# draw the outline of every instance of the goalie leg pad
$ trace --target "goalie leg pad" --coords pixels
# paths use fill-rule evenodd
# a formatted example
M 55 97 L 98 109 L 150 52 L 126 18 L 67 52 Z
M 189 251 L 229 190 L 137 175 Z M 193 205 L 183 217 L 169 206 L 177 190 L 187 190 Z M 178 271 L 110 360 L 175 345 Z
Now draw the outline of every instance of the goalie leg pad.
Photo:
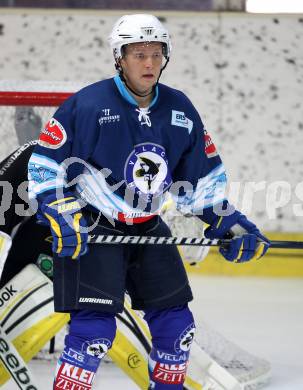
M 76 311 L 71 313 L 71 321 L 69 333 L 65 338 L 65 347 L 58 361 L 56 374 L 54 382 L 54 390 L 71 388 L 75 388 L 90 390 L 96 373 L 102 359 L 111 347 L 116 333 L 116 323 L 114 315 L 109 313 L 97 312 L 86 310 Z
M 153 347 L 149 357 L 149 365 L 150 389 L 157 390 L 165 390 L 167 389 L 182 390 L 185 379 L 189 356 L 190 347 L 193 341 L 195 330 L 195 326 L 193 316 L 187 305 L 183 305 L 163 310 L 150 310 L 145 312 L 145 319 L 149 326 L 152 338 Z

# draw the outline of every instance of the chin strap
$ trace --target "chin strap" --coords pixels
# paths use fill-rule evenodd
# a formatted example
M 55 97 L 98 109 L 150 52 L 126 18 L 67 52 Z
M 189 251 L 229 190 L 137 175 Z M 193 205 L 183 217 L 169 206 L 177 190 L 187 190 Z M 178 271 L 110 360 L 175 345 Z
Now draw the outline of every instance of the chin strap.
M 161 69 L 159 76 L 156 83 L 153 85 L 152 90 L 148 93 L 144 95 L 140 94 L 131 88 L 128 84 L 124 76 L 122 67 L 121 66 L 118 60 L 116 61 L 115 66 L 115 67 L 119 74 L 120 79 L 123 81 L 126 86 L 131 92 L 137 96 L 142 97 L 146 97 L 153 93 L 154 93 L 156 87 L 158 83 L 163 71 L 166 67 L 169 61 L 169 58 L 166 58 L 166 61 L 164 65 Z

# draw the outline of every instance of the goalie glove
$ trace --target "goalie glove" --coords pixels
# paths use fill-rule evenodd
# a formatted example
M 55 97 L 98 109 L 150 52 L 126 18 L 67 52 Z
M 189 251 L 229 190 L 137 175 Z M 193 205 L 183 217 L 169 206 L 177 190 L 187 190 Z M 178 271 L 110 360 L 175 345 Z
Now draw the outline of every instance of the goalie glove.
M 81 206 L 77 198 L 70 193 L 66 193 L 64 197 L 60 199 L 57 199 L 56 194 L 51 194 L 44 199 L 41 208 L 41 212 L 48 222 L 49 226 L 50 226 L 53 238 L 52 250 L 60 257 L 71 257 L 72 259 L 76 259 L 87 251 L 87 246 L 88 234 L 86 229 L 87 225 L 81 211 Z M 44 218 L 41 222 L 45 222 Z
M 230 216 L 217 216 L 213 222 L 205 231 L 205 237 L 211 239 L 217 239 L 232 238 L 231 242 L 227 247 L 223 246 L 219 250 L 225 259 L 232 262 L 245 262 L 258 259 L 264 256 L 270 245 L 270 241 L 266 237 L 262 235 L 258 228 L 243 215 L 238 211 L 234 211 Z

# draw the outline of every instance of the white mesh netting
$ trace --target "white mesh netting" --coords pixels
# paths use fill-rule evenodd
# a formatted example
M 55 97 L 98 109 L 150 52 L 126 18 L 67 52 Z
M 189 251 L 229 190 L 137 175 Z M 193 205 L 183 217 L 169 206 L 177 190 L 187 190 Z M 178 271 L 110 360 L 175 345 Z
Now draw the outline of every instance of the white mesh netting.
M 5 139 L 6 142 L 2 142 L 0 146 L 0 161 L 4 158 L 19 146 L 31 139 L 36 138 L 41 128 L 51 117 L 56 109 L 56 106 L 46 106 L 48 101 L 53 105 L 57 102 L 57 105 L 61 104 L 66 97 L 66 93 L 72 93 L 78 90 L 86 84 L 84 83 L 45 81 L 4 80 L 0 80 L 0 133 L 1 139 Z

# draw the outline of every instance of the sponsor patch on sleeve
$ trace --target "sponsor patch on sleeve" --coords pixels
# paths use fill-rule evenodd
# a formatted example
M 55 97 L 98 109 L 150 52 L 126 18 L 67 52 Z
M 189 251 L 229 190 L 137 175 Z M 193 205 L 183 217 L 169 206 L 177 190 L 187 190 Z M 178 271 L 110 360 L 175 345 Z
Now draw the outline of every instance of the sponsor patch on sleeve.
M 190 134 L 193 128 L 193 123 L 190 119 L 186 117 L 185 113 L 180 111 L 172 110 L 172 113 L 171 124 L 177 126 L 186 128 Z
M 66 132 L 64 128 L 59 121 L 58 121 L 54 118 L 52 118 L 46 125 L 45 127 L 40 134 L 39 141 L 38 141 L 40 145 L 45 147 L 47 148 L 56 149 L 61 147 L 66 141 L 67 137 Z
M 208 158 L 214 157 L 218 155 L 216 148 L 210 136 L 206 130 L 204 128 L 204 132 L 205 148 L 205 152 Z

